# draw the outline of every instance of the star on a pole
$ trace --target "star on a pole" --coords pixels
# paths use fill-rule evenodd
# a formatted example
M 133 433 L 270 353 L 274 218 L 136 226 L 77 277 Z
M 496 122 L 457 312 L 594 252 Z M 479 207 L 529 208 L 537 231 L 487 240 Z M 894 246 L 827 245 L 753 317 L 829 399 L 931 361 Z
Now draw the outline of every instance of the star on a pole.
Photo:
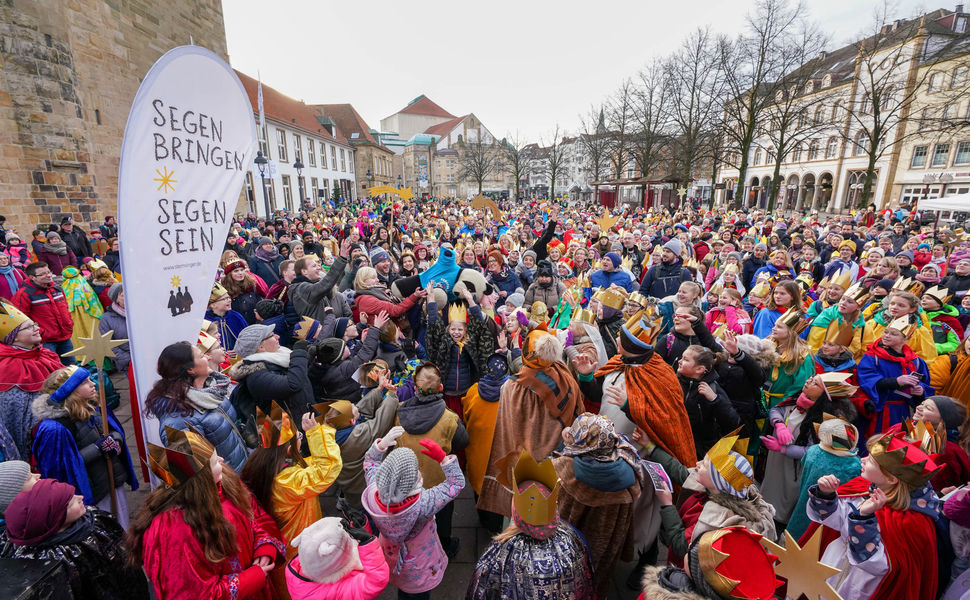
M 687 191 L 688 191 L 686 187 L 681 186 L 681 187 L 677 189 L 678 197 L 682 198 L 687 195 Z
M 94 361 L 98 368 L 103 368 L 105 359 L 114 357 L 112 349 L 129 341 L 126 339 L 112 340 L 113 330 L 109 330 L 103 334 L 92 333 L 91 338 L 79 338 L 80 346 L 62 355 L 64 357 L 79 357 L 79 361 L 82 365 Z
M 600 226 L 600 230 L 604 235 L 608 233 L 610 228 L 619 220 L 619 217 L 612 217 L 610 213 L 609 209 L 604 209 L 604 212 L 601 218 L 595 220 L 595 223 Z
M 163 191 L 167 193 L 174 191 L 174 187 L 173 183 L 177 183 L 179 181 L 174 179 L 173 180 L 174 172 L 170 172 L 165 165 L 162 170 L 155 169 L 156 174 L 160 177 L 154 178 L 152 180 L 160 183 L 156 191 Z
M 803 595 L 810 600 L 843 600 L 826 580 L 842 571 L 838 569 L 818 562 L 822 530 L 820 526 L 802 548 L 787 530 L 785 532 L 785 546 L 783 547 L 763 538 L 762 542 L 770 552 L 778 556 L 779 562 L 775 567 L 776 575 L 788 581 L 788 595 L 793 598 Z

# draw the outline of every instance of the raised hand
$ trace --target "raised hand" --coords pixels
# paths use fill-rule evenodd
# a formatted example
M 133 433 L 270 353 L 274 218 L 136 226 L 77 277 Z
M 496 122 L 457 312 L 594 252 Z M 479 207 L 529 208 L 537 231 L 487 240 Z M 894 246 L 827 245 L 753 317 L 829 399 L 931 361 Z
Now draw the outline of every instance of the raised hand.
M 826 494 L 834 494 L 837 490 L 840 484 L 840 480 L 834 475 L 826 475 L 821 477 L 817 480 L 817 484 L 820 491 Z
M 314 412 L 308 412 L 303 414 L 301 422 L 302 428 L 304 432 L 308 431 L 317 425 L 317 422 L 314 416 Z
M 578 354 L 573 360 L 573 364 L 579 374 L 588 375 L 594 373 L 597 367 L 597 363 L 590 357 L 584 354 Z

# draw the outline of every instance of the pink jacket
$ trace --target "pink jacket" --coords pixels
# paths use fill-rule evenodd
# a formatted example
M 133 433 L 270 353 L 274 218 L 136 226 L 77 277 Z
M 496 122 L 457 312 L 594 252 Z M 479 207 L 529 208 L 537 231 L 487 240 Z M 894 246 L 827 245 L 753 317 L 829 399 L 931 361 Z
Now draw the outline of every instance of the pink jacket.
M 378 540 L 374 540 L 358 547 L 359 555 L 364 570 L 353 570 L 335 583 L 320 583 L 307 579 L 302 573 L 299 556 L 294 557 L 287 566 L 286 571 L 287 590 L 293 600 L 373 600 L 385 589 L 389 580 L 389 569 L 385 559 L 383 550 Z
M 752 324 L 751 319 L 743 309 L 730 306 L 727 309 L 715 308 L 709 310 L 705 317 L 705 324 L 712 333 L 717 327 L 715 320 L 723 316 L 723 320 L 719 321 L 726 323 L 731 331 L 737 335 L 739 335 L 751 332 Z

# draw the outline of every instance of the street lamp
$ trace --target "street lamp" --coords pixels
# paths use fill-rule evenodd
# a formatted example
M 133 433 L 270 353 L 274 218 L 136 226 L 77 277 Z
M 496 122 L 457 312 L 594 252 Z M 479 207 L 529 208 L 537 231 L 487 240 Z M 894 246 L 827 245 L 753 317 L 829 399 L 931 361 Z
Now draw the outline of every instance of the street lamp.
M 265 181 L 265 174 L 268 162 L 261 150 L 257 152 L 257 156 L 254 161 L 260 174 L 262 182 L 262 188 L 267 222 L 270 218 L 270 212 L 268 198 Z
M 400 189 L 402 187 L 403 183 L 402 175 L 398 173 L 397 178 L 397 187 Z
M 304 188 L 302 176 L 302 170 L 304 169 L 304 165 L 298 155 L 296 161 L 293 165 L 293 168 L 297 171 L 298 177 L 298 184 L 300 196 L 299 210 L 302 210 L 302 206 L 304 205 L 306 199 L 304 193 Z

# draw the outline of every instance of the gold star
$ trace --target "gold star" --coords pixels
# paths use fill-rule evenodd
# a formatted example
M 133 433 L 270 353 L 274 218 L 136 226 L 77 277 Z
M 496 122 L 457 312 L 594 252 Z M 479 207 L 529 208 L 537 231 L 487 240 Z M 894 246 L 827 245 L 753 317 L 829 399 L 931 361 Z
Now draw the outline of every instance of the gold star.
M 79 357 L 79 361 L 82 365 L 94 361 L 99 368 L 103 368 L 104 363 L 104 359 L 113 357 L 112 348 L 128 343 L 128 339 L 112 340 L 113 330 L 110 330 L 100 336 L 94 332 L 90 338 L 79 338 L 80 346 L 71 351 L 64 354 L 61 356 L 68 357 L 74 356 Z
M 168 172 L 167 166 L 163 166 L 163 170 L 154 169 L 159 176 L 152 181 L 161 182 L 156 191 L 162 191 L 165 187 L 165 193 L 169 193 L 170 191 L 174 191 L 174 186 L 171 184 L 179 182 L 172 178 L 175 172 Z
M 170 280 L 170 285 L 173 287 L 177 287 L 181 285 L 181 279 L 179 276 L 175 275 Z
M 682 197 L 686 196 L 688 190 L 685 187 L 681 186 L 683 187 L 678 188 L 677 193 L 678 191 L 678 196 L 682 198 Z
M 604 209 L 604 213 L 603 216 L 595 221 L 597 225 L 599 225 L 601 233 L 605 236 L 609 231 L 609 229 L 620 219 L 617 217 L 612 217 L 608 209 Z
M 839 569 L 825 565 L 819 562 L 822 529 L 820 526 L 804 546 L 800 547 L 788 531 L 785 531 L 785 546 L 783 547 L 763 538 L 762 542 L 770 552 L 776 554 L 780 559 L 775 568 L 776 575 L 785 578 L 788 582 L 788 596 L 796 599 L 802 595 L 811 600 L 843 600 L 826 580 L 839 573 Z

